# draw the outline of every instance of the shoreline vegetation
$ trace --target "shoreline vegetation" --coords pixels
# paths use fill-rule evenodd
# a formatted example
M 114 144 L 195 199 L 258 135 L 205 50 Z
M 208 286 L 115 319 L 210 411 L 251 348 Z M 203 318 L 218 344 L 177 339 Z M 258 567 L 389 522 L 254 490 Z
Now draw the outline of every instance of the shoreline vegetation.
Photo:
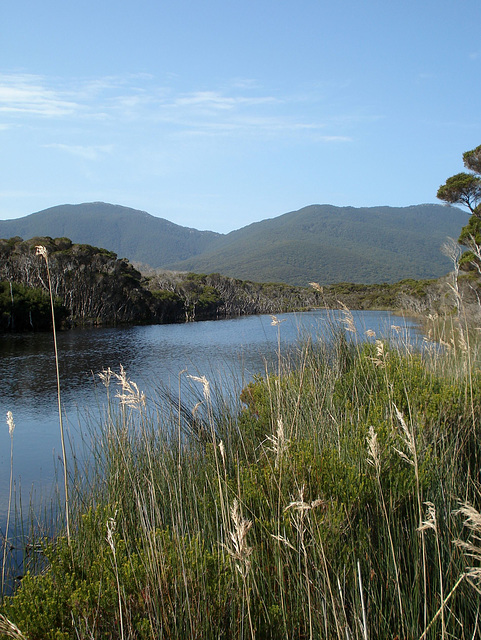
M 229 399 L 203 376 L 189 376 L 192 391 L 178 398 L 172 390 L 148 399 L 124 369 L 98 372 L 104 408 L 101 424 L 92 427 L 84 464 L 70 469 L 70 540 L 65 534 L 65 509 L 51 507 L 52 530 L 39 530 L 29 540 L 30 553 L 25 558 L 26 571 L 13 597 L 5 597 L 0 608 L 0 637 L 60 640 L 98 638 L 224 638 L 295 639 L 474 638 L 479 631 L 481 536 L 480 492 L 481 382 L 478 347 L 460 315 L 447 321 L 453 342 L 427 343 L 421 352 L 414 352 L 401 333 L 393 343 L 355 333 L 352 313 L 346 308 L 326 339 L 301 342 L 286 355 L 282 348 L 282 321 L 272 316 L 279 347 L 274 371 L 266 371 Z M 430 319 L 432 331 L 439 330 L 439 320 Z M 58 484 L 59 506 L 63 488 Z
M 388 309 L 413 315 L 431 313 L 441 314 L 454 305 L 453 297 L 445 278 L 437 280 L 406 280 L 393 284 L 369 284 L 340 283 L 323 286 L 294 286 L 281 283 L 258 283 L 212 274 L 185 273 L 157 270 L 140 265 L 134 266 L 125 259 L 118 259 L 115 253 L 87 245 L 74 244 L 67 238 L 35 238 L 25 241 L 18 237 L 0 241 L 0 331 L 51 331 L 50 300 L 45 266 L 35 253 L 35 246 L 44 246 L 49 255 L 57 328 L 64 329 L 79 326 L 107 326 L 127 324 L 157 324 L 219 319 L 256 314 L 275 314 L 319 308 L 333 309 L 343 305 L 353 309 Z
M 301 341 L 286 354 L 282 346 L 282 321 L 274 313 L 304 306 L 298 288 L 248 283 L 212 275 L 141 273 L 111 253 L 62 239 L 0 240 L 4 304 L 24 295 L 31 323 L 43 301 L 20 287 L 39 287 L 48 275 L 52 316 L 64 309 L 64 322 L 99 322 L 115 310 L 115 322 L 147 320 L 156 308 L 185 320 L 201 319 L 202 314 L 271 313 L 278 346 L 277 361 L 243 388 L 226 397 L 229 384 L 213 386 L 205 376 L 179 372 L 179 392 L 167 388 L 149 399 L 123 369 L 98 371 L 97 381 L 104 391 L 100 424 L 90 425 L 90 438 L 85 438 L 85 458 L 72 455 L 68 473 L 63 459 L 65 486 L 56 486 L 57 500 L 44 508 L 44 516 L 29 512 L 23 561 L 24 573 L 11 596 L 4 596 L 16 575 L 8 527 L 3 543 L 0 637 L 35 640 L 147 639 L 372 640 L 471 640 L 481 634 L 481 378 L 479 281 L 481 274 L 481 146 L 463 155 L 469 173 L 456 174 L 439 189 L 438 197 L 449 203 L 466 205 L 473 214 L 459 241 L 468 249 L 464 254 L 454 241 L 443 248 L 453 265 L 453 272 L 439 281 L 406 281 L 387 287 L 343 284 L 324 287 L 311 282 L 307 307 L 335 305 L 342 310 L 323 338 Z M 415 351 L 400 331 L 390 342 L 370 333 L 358 335 L 350 308 L 399 308 L 424 315 L 426 341 Z M 31 248 L 41 243 L 52 271 L 46 275 Z M 11 441 L 11 469 L 14 455 L 14 415 L 6 414 Z M 191 383 L 190 391 L 180 384 L 182 375 Z

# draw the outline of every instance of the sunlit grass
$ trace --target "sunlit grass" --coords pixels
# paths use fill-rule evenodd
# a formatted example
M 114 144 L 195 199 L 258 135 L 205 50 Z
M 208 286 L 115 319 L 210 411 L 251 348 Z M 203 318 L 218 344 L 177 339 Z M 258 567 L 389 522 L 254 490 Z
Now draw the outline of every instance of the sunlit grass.
M 370 343 L 356 334 L 347 309 L 341 325 L 333 325 L 330 337 L 302 342 L 286 357 L 282 355 L 282 325 L 273 317 L 273 330 L 279 333 L 276 365 L 247 386 L 237 399 L 227 401 L 205 376 L 181 377 L 192 386 L 188 395 L 179 381 L 179 397 L 147 398 L 124 370 L 99 374 L 106 392 L 104 420 L 92 430 L 88 465 L 70 478 L 71 550 L 61 532 L 44 545 L 49 568 L 40 575 L 24 577 L 15 597 L 4 601 L 2 614 L 29 638 L 379 638 L 475 638 L 479 632 L 479 507 L 481 378 L 473 342 L 467 350 L 427 342 L 423 351 L 415 353 L 404 340 L 389 343 L 369 334 Z

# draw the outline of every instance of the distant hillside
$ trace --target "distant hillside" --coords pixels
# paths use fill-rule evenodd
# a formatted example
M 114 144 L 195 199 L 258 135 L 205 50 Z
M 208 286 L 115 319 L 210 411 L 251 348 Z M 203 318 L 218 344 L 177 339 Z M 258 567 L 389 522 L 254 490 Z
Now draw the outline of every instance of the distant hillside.
M 152 216 L 146 212 L 122 206 L 99 202 L 72 205 L 60 205 L 14 220 L 0 221 L 0 238 L 8 238 L 18 236 L 26 240 L 36 236 L 67 237 L 74 242 L 104 247 L 122 257 L 154 266 L 158 266 L 192 257 L 208 249 L 210 245 L 220 234 L 208 231 L 201 231 L 177 225 L 164 219 Z
M 342 282 L 366 283 L 395 282 L 407 278 L 422 279 L 437 278 L 449 272 L 452 265 L 440 250 L 447 237 L 457 238 L 463 225 L 467 223 L 469 215 L 457 208 L 431 204 L 399 208 L 387 207 L 356 208 L 325 205 L 314 205 L 248 226 L 217 239 L 210 250 L 184 261 L 171 264 L 169 268 L 199 272 L 217 271 L 225 275 L 262 282 L 282 282 L 302 286 L 311 281 L 327 284 Z
M 204 273 L 214 273 L 257 282 L 282 282 L 294 285 L 304 285 L 313 281 L 325 284 L 344 282 L 366 283 L 396 282 L 405 278 L 423 279 L 436 278 L 445 274 L 451 269 L 451 263 L 439 250 L 448 237 L 456 238 L 469 218 L 468 214 L 454 207 L 427 204 L 401 208 L 387 207 L 356 208 L 314 205 L 248 226 L 226 235 L 186 228 L 137 210 L 105 203 L 87 203 L 76 205 L 60 205 L 16 220 L 0 221 L 0 237 L 7 238 L 18 236 L 27 239 L 35 236 L 68 237 L 74 242 L 104 247 L 132 261 L 153 267 Z

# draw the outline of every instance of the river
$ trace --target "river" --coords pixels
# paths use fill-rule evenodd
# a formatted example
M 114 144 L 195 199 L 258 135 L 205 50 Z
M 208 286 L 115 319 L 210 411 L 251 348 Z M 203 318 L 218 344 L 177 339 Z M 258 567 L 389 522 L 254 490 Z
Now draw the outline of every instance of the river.
M 283 352 L 294 346 L 300 336 L 325 336 L 334 314 L 321 310 L 304 313 L 280 315 L 281 324 L 273 326 L 271 316 L 251 316 L 226 320 L 170 325 L 74 330 L 58 333 L 58 342 L 62 402 L 66 431 L 70 440 L 75 444 L 86 415 L 96 416 L 103 397 L 96 373 L 108 367 L 118 372 L 121 363 L 128 374 L 149 397 L 160 383 L 177 389 L 180 372 L 205 376 L 212 382 L 217 381 L 237 392 L 257 373 L 263 372 L 267 363 L 275 361 L 279 332 Z M 11 411 L 16 425 L 13 437 L 14 454 L 13 460 L 16 500 L 22 495 L 24 504 L 28 502 L 31 495 L 48 494 L 53 483 L 55 467 L 59 467 L 60 446 L 54 352 L 51 334 L 1 335 L 0 342 L 1 379 L 0 392 L 0 414 L 4 427 L 0 426 L 0 523 L 4 523 L 7 509 L 10 471 L 10 438 L 6 421 L 6 411 Z M 378 336 L 398 336 L 399 330 L 393 331 L 392 325 L 401 325 L 411 341 L 420 337 L 415 319 L 393 317 L 387 312 L 365 311 L 353 313 L 358 335 L 363 340 L 367 330 L 375 331 Z

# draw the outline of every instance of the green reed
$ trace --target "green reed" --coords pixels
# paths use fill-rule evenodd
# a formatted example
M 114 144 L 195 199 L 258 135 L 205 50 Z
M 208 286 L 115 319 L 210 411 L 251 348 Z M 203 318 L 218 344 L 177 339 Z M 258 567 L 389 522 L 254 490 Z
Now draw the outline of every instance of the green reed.
M 273 371 L 268 368 L 229 402 L 205 377 L 180 374 L 191 389 L 148 400 L 124 370 L 100 373 L 108 397 L 103 422 L 92 430 L 88 465 L 71 480 L 71 550 L 61 532 L 44 545 L 49 568 L 40 575 L 26 575 L 14 598 L 5 600 L 1 613 L 31 638 L 396 638 L 473 638 L 477 633 L 480 601 L 475 547 L 481 530 L 472 514 L 479 510 L 481 378 L 473 349 L 468 362 L 462 352 L 427 345 L 423 352 L 413 352 L 395 331 L 391 342 L 357 336 L 346 309 L 343 326 L 333 325 L 331 337 L 302 341 L 285 357 L 279 351 Z M 272 320 L 281 345 L 283 327 Z

